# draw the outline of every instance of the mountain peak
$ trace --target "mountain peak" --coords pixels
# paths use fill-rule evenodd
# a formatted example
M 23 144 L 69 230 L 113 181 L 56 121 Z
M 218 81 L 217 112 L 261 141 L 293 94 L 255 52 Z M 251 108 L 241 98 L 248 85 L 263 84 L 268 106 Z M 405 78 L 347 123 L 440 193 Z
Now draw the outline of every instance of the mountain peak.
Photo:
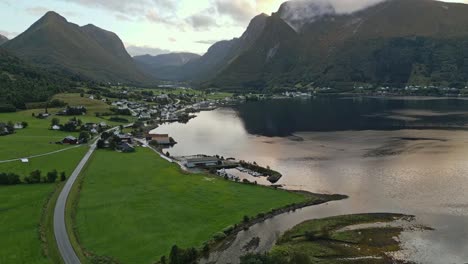
M 330 2 L 326 1 L 318 1 L 298 0 L 293 1 L 287 1 L 281 5 L 278 11 L 279 16 L 298 32 L 301 31 L 302 27 L 307 24 L 315 22 L 318 19 L 326 15 L 331 15 L 336 14 L 336 10 Z
M 62 16 L 58 13 L 54 11 L 49 11 L 38 21 L 50 21 L 52 20 L 57 21 L 62 21 L 67 22 L 67 20 Z
M 107 82 L 142 83 L 150 83 L 152 80 L 138 69 L 127 52 L 121 40 L 115 33 L 101 29 L 93 25 L 89 25 L 82 27 L 69 22 L 63 17 L 55 12 L 48 12 L 29 28 L 13 40 L 9 41 L 1 46 L 13 52 L 21 58 L 41 67 L 57 70 L 64 70 L 88 79 Z

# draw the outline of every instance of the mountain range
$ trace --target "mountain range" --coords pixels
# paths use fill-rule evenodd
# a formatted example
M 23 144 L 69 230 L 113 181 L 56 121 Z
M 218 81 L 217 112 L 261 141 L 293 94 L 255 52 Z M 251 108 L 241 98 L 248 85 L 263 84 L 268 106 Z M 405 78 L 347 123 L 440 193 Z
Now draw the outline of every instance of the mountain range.
M 262 14 L 253 19 L 242 36 L 231 40 L 217 42 L 209 48 L 206 54 L 183 65 L 156 69 L 160 77 L 171 80 L 193 81 L 207 87 L 234 90 L 244 90 L 281 89 L 291 87 L 305 87 L 328 86 L 343 90 L 350 89 L 357 85 L 366 85 L 403 86 L 408 84 L 429 85 L 466 86 L 468 79 L 468 15 L 468 5 L 427 0 L 387 0 L 354 13 L 341 13 L 336 11 L 332 5 L 322 1 L 289 1 L 282 4 L 277 12 L 270 16 Z
M 157 80 L 190 81 L 200 86 L 231 90 L 255 91 L 262 90 L 272 90 L 296 87 L 332 87 L 343 90 L 363 85 L 404 86 L 408 84 L 466 87 L 468 82 L 468 5 L 427 0 L 387 0 L 353 13 L 338 12 L 333 6 L 323 1 L 291 1 L 283 3 L 277 12 L 270 15 L 261 14 L 253 18 L 241 37 L 214 43 L 203 56 L 190 53 L 175 53 L 157 56 L 139 56 L 132 58 L 127 52 L 120 38 L 115 34 L 92 25 L 80 26 L 71 23 L 57 13 L 49 12 L 23 33 L 1 45 L 7 52 L 32 66 L 69 74 L 80 78 L 102 82 L 134 84 L 154 84 Z
M 427 0 L 388 0 L 360 11 L 349 14 L 340 14 L 328 6 L 316 6 L 311 8 L 310 5 L 317 5 L 312 1 L 301 1 L 308 6 L 298 5 L 294 2 L 287 2 L 282 5 L 278 12 L 269 17 L 262 32 L 253 45 L 241 54 L 210 82 L 216 87 L 228 89 L 278 89 L 282 87 L 327 86 L 344 89 L 348 89 L 357 84 L 373 84 L 402 86 L 408 83 L 446 85 L 464 87 L 468 79 L 468 5 Z M 300 20 L 304 8 L 316 11 L 315 15 L 308 15 L 304 20 Z
M 186 53 L 182 52 L 180 53 L 176 53 L 164 54 L 155 56 L 147 55 L 135 56 L 133 58 L 141 68 L 149 74 L 156 78 L 160 80 L 171 80 L 171 74 L 175 69 L 200 58 L 201 56 L 197 54 L 191 53 Z
M 93 25 L 79 26 L 69 22 L 63 17 L 52 11 L 47 13 L 40 19 L 24 32 L 1 46 L 7 50 L 25 61 L 37 66 L 45 68 L 64 71 L 88 79 L 102 82 L 143 84 L 152 82 L 152 78 L 141 71 L 128 53 L 119 37 L 114 33 L 104 30 Z

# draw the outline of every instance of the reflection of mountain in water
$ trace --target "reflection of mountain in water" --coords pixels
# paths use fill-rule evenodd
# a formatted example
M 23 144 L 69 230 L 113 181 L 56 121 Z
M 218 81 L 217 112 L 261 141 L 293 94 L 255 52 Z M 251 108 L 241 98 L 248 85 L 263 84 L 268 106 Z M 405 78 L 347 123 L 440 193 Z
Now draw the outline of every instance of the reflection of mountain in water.
M 468 105 L 464 100 L 452 99 L 427 100 L 390 99 L 368 98 L 354 98 L 321 97 L 308 100 L 273 100 L 248 103 L 237 106 L 235 109 L 244 124 L 247 131 L 251 134 L 267 136 L 289 136 L 296 132 L 313 131 L 377 130 L 393 130 L 409 128 L 466 128 L 468 120 Z

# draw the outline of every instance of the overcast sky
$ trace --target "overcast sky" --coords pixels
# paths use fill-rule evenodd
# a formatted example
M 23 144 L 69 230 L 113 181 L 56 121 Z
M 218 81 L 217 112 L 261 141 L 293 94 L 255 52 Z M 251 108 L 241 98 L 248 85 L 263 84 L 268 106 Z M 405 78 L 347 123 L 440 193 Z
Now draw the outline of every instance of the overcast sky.
M 118 34 L 125 44 L 132 55 L 150 53 L 154 54 L 175 51 L 187 51 L 202 54 L 216 41 L 240 36 L 253 16 L 262 12 L 269 14 L 276 11 L 284 0 L 134 0 L 130 1 L 114 0 L 44 0 L 40 1 L 24 0 L 0 0 L 0 34 L 12 38 L 25 30 L 45 13 L 50 10 L 56 11 L 65 17 L 71 22 L 81 25 L 90 23 Z M 353 10 L 381 0 L 328 0 L 334 3 L 337 8 L 343 10 Z M 453 2 L 468 2 L 468 0 L 449 0 Z

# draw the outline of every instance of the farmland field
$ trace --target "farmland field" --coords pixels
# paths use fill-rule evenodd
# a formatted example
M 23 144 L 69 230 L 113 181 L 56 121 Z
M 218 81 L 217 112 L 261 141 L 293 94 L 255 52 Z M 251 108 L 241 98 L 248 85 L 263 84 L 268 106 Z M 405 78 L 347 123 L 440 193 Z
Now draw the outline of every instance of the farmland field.
M 191 247 L 200 247 L 216 233 L 231 225 L 242 222 L 243 216 L 254 216 L 261 212 L 267 212 L 271 209 L 303 201 L 307 198 L 301 195 L 258 186 L 235 183 L 211 176 L 187 174 L 182 173 L 177 165 L 169 163 L 148 149 L 138 148 L 136 153 L 126 154 L 107 151 L 97 151 L 83 174 L 83 182 L 76 215 L 75 224 L 77 228 L 79 241 L 86 250 L 100 256 L 110 256 L 124 263 L 152 263 L 168 253 L 174 244 L 184 248 Z

